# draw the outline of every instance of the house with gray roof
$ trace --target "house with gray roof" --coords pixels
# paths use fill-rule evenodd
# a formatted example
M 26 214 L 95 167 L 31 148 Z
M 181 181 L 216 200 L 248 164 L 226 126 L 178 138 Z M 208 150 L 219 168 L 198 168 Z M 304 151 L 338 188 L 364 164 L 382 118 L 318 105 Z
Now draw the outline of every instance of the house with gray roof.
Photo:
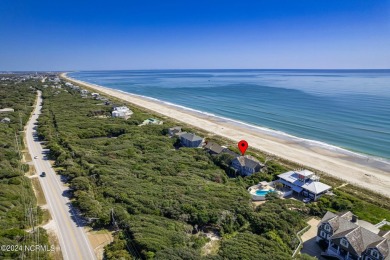
M 176 127 L 172 127 L 168 129 L 168 133 L 170 137 L 171 135 L 171 137 L 175 135 L 177 135 L 182 132 L 182 128 L 179 126 L 174 126 Z
M 264 165 L 260 163 L 257 159 L 252 156 L 248 155 L 244 156 L 239 156 L 232 160 L 231 168 L 232 167 L 237 172 L 244 176 L 249 176 L 256 172 L 259 172 L 262 167 L 264 167 Z
M 375 260 L 390 260 L 390 231 L 381 231 L 372 224 L 368 222 L 360 220 L 351 212 L 348 212 L 336 214 L 328 211 L 323 217 L 318 226 L 316 241 L 325 245 L 326 249 L 321 255 L 333 257 L 338 259 Z
M 11 119 L 7 117 L 6 117 L 1 120 L 0 121 L 2 123 L 10 123 L 11 121 Z
M 290 195 L 293 193 L 307 197 L 315 201 L 330 190 L 332 187 L 323 183 L 319 181 L 319 177 L 312 172 L 308 170 L 302 170 L 298 171 L 291 171 L 281 174 L 279 173 L 277 182 L 281 183 L 284 187 L 290 189 L 284 196 Z
M 225 151 L 228 148 L 223 147 L 216 143 L 210 142 L 206 142 L 206 145 L 203 147 L 211 154 L 219 154 Z
M 180 136 L 180 141 L 183 146 L 188 147 L 196 148 L 197 147 L 201 147 L 203 143 L 204 138 L 198 136 L 192 133 L 185 133 L 181 135 Z

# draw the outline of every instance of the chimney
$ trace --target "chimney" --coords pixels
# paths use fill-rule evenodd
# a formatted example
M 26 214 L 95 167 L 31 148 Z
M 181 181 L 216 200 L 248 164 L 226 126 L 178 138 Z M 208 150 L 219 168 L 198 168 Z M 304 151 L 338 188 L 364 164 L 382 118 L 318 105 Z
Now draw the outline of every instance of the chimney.
M 357 224 L 358 220 L 358 217 L 356 215 L 352 215 L 352 217 L 351 222 Z

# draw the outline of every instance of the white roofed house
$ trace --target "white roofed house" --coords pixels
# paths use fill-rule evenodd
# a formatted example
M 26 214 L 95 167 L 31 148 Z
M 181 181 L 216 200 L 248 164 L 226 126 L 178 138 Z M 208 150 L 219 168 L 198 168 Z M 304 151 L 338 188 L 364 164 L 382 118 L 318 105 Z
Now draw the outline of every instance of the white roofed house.
M 232 162 L 231 167 L 235 169 L 236 171 L 237 172 L 244 176 L 249 176 L 255 173 L 255 172 L 259 172 L 264 165 L 257 160 L 257 159 L 252 156 L 248 155 L 244 156 L 239 156 L 232 160 Z
M 91 96 L 95 99 L 96 99 L 101 95 L 98 93 L 91 93 Z
M 323 183 L 319 181 L 319 177 L 312 172 L 308 170 L 303 170 L 299 171 L 291 171 L 278 175 L 279 179 L 276 181 L 280 183 L 285 187 L 291 189 L 283 195 L 285 196 L 291 195 L 293 193 L 307 197 L 315 201 L 330 190 L 332 187 Z
M 112 117 L 115 117 L 128 119 L 133 113 L 129 108 L 125 106 L 120 106 L 122 107 L 114 107 L 112 113 Z
M 145 120 L 144 119 L 143 123 L 142 123 L 138 126 L 149 125 L 161 125 L 164 123 L 162 122 L 164 121 L 153 118 L 149 118 Z
M 14 109 L 12 108 L 2 108 L 4 109 L 0 109 L 0 113 L 14 112 Z

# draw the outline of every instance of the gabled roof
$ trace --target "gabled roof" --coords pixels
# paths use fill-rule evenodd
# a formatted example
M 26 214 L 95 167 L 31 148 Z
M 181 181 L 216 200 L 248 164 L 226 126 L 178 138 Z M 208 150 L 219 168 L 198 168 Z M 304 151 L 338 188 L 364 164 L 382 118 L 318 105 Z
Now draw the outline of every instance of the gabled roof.
M 207 143 L 204 148 L 209 150 L 218 154 L 225 150 L 225 148 L 221 147 L 219 144 L 211 142 L 207 142 Z
M 348 211 L 337 215 L 328 211 L 324 216 L 320 222 L 319 225 L 323 223 L 327 223 L 331 226 L 333 230 L 333 234 L 331 239 L 338 239 L 343 238 L 347 239 L 351 246 L 351 250 L 358 255 L 361 255 L 366 249 L 371 248 L 377 248 L 385 258 L 389 256 L 390 250 L 390 240 L 375 233 L 364 227 L 364 225 L 360 226 L 360 225 L 351 221 L 352 219 L 353 213 Z M 378 233 L 385 236 L 386 236 L 386 233 Z
M 336 215 L 336 214 L 329 211 L 328 210 L 321 220 L 318 225 L 319 226 L 324 223 L 329 221 L 329 220 L 333 219 L 339 215 Z
M 377 234 L 380 235 L 382 237 L 390 240 L 390 230 L 382 230 Z
M 383 256 L 385 258 L 390 255 L 390 240 L 383 238 L 381 241 L 375 242 L 367 246 L 367 248 L 376 248 Z
M 228 149 L 226 149 L 222 152 L 225 153 L 226 153 L 233 156 L 234 158 L 239 157 L 239 155 Z
M 203 138 L 196 135 L 192 133 L 187 133 L 183 134 L 179 137 L 193 142 L 194 141 L 199 141 L 203 140 Z
M 255 168 L 258 166 L 262 167 L 263 166 L 257 159 L 252 156 L 248 155 L 244 156 L 240 156 L 234 159 L 233 161 L 238 161 L 238 162 L 242 167 Z

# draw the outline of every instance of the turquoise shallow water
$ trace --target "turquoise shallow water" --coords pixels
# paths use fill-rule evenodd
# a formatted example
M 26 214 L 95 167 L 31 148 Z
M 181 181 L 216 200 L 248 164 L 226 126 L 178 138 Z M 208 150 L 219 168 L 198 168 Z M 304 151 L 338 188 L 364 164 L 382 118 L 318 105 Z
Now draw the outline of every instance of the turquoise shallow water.
M 318 141 L 337 146 L 353 151 L 390 159 L 390 70 L 159 70 L 157 71 L 89 71 L 68 73 L 71 77 L 88 82 L 136 94 L 155 98 L 168 102 L 258 126 L 274 129 L 299 137 Z

